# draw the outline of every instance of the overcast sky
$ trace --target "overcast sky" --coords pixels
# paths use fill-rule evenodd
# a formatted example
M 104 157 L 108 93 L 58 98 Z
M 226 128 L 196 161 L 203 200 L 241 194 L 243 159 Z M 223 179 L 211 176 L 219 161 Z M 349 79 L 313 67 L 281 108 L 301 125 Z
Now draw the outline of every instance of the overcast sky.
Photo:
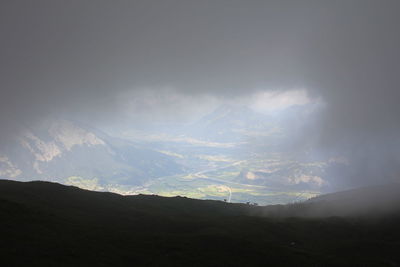
M 321 99 L 326 105 L 319 124 L 312 130 L 318 133 L 318 141 L 322 150 L 337 150 L 342 147 L 358 161 L 361 167 L 375 163 L 373 170 L 358 176 L 370 176 L 362 179 L 384 179 L 376 176 L 399 177 L 400 119 L 399 91 L 400 63 L 400 0 L 287 1 L 215 0 L 152 1 L 52 0 L 19 1 L 15 0 L 1 0 L 0 5 L 0 130 L 2 139 L 12 131 L 17 123 L 40 120 L 47 114 L 81 114 L 107 120 L 118 115 L 122 107 L 136 103 L 137 107 L 149 108 L 148 101 L 158 95 L 159 99 L 158 110 L 169 109 L 168 116 L 191 107 L 196 103 L 250 98 L 257 94 L 284 94 L 289 91 L 305 92 L 308 99 Z M 174 98 L 182 105 L 169 105 Z

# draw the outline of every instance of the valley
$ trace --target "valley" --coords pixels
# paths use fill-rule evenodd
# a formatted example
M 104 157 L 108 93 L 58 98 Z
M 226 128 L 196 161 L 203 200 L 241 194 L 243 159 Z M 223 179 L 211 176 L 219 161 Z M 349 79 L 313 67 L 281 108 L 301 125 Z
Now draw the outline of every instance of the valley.
M 11 149 L 0 149 L 0 178 L 23 180 L 40 180 L 58 182 L 91 190 L 108 191 L 126 195 L 131 194 L 155 194 L 163 196 L 183 196 L 201 199 L 225 200 L 229 202 L 252 203 L 263 205 L 296 202 L 313 197 L 327 190 L 329 182 L 326 178 L 326 169 L 332 163 L 326 158 L 311 157 L 302 149 L 289 149 L 287 143 L 293 142 L 292 132 L 298 119 L 302 116 L 312 116 L 307 106 L 288 109 L 283 116 L 274 116 L 258 113 L 246 107 L 227 105 L 220 107 L 196 121 L 179 126 L 174 125 L 154 126 L 151 130 L 128 126 L 115 127 L 107 131 L 96 129 L 85 123 L 61 119 L 49 120 L 44 123 L 26 128 L 22 135 L 17 138 Z

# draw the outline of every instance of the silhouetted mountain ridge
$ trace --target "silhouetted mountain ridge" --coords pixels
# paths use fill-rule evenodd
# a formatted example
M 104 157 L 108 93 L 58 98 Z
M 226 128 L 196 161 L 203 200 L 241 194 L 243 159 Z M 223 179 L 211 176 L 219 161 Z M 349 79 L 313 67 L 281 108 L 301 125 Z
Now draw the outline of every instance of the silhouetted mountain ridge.
M 106 192 L 95 192 L 48 182 L 20 182 L 0 180 L 0 255 L 5 266 L 130 266 L 134 264 L 138 266 L 301 266 L 396 266 L 400 261 L 397 251 L 400 238 L 400 217 L 397 212 L 388 213 L 378 220 L 371 221 L 364 217 L 342 218 L 337 217 L 308 219 L 294 218 L 292 213 L 277 219 L 273 213 L 272 217 L 264 217 L 269 206 L 263 207 L 226 203 L 221 201 L 199 200 L 180 197 L 162 197 L 151 195 L 124 196 Z M 317 198 L 301 204 L 309 207 L 321 202 Z M 276 209 L 294 209 L 297 205 L 271 206 Z M 335 201 L 334 195 L 327 196 Z

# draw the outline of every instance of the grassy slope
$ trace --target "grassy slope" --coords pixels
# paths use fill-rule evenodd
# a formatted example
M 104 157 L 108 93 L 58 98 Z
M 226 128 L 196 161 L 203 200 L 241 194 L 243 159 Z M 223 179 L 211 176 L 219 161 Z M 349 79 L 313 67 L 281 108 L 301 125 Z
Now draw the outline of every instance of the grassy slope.
M 395 266 L 400 263 L 400 258 L 397 254 L 400 243 L 400 218 L 394 215 L 373 221 L 359 218 L 340 218 L 304 219 L 297 218 L 276 219 L 254 216 L 262 213 L 264 208 L 213 201 L 206 201 L 183 198 L 166 198 L 155 196 L 122 196 L 117 194 L 93 192 L 46 182 L 33 182 L 25 183 L 9 181 L 0 181 L 0 250 L 2 262 L 10 266 L 204 266 L 332 266 Z

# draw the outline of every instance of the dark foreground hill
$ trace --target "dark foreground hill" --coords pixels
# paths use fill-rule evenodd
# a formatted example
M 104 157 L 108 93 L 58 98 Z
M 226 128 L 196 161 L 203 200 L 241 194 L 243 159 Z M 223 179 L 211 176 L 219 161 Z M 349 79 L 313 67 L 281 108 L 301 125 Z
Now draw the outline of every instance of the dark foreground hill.
M 288 205 L 273 205 L 264 207 L 258 210 L 263 216 L 274 217 L 292 217 L 315 218 L 319 218 L 336 216 L 345 217 L 359 217 L 371 219 L 388 216 L 392 216 L 400 211 L 400 184 L 396 183 L 364 187 L 346 191 L 323 195 L 310 199 L 306 201 Z
M 364 213 L 346 217 L 292 218 L 291 214 L 296 206 L 275 206 L 272 213 L 271 207 L 256 207 L 240 204 L 232 204 L 216 201 L 204 201 L 178 197 L 166 198 L 155 196 L 125 196 L 109 193 L 93 192 L 48 182 L 31 182 L 25 183 L 1 180 L 0 185 L 0 253 L 2 266 L 398 266 L 400 262 L 398 250 L 400 246 L 400 216 L 396 209 L 382 212 L 377 216 L 368 216 Z M 328 201 L 323 199 L 313 201 L 304 205 L 314 205 Z M 342 194 L 338 199 L 347 199 Z M 269 213 L 270 217 L 261 216 Z

